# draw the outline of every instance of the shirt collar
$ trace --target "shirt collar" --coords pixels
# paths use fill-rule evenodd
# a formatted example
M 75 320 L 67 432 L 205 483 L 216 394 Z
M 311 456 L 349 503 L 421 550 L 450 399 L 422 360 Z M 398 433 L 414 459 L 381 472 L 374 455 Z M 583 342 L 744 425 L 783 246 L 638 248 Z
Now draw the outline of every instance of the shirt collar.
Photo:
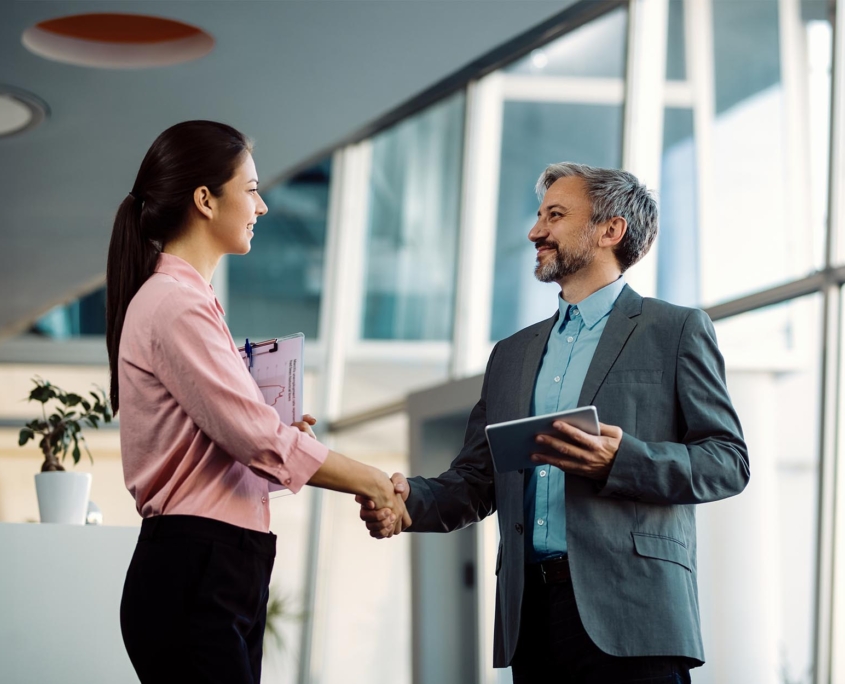
M 559 320 L 564 321 L 571 308 L 577 307 L 586 326 L 591 329 L 603 318 L 609 314 L 626 284 L 624 276 L 620 276 L 617 280 L 591 294 L 576 305 L 569 304 L 560 295 L 558 299 L 560 316 Z
M 216 307 L 222 315 L 226 314 L 217 298 L 213 288 L 199 273 L 191 264 L 181 258 L 171 254 L 162 252 L 159 255 L 155 271 L 166 274 L 198 291 L 214 302 Z

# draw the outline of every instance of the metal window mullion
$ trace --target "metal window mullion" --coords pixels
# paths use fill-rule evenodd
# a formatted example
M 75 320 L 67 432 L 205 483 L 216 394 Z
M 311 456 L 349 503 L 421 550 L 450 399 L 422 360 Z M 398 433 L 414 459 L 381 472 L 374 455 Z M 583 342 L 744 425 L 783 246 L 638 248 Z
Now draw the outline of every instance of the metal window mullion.
M 350 343 L 357 337 L 360 321 L 365 229 L 366 225 L 371 148 L 369 141 L 337 150 L 333 157 L 329 204 L 322 308 L 320 319 L 320 333 L 325 345 L 324 363 L 320 375 L 319 429 L 322 441 L 331 447 L 333 439 L 326 429 L 341 414 L 344 377 Z M 322 674 L 329 580 L 329 565 L 326 560 L 332 541 L 331 519 L 322 490 L 313 489 L 304 606 L 304 621 L 298 680 L 299 684 L 320 684 Z
M 622 167 L 635 175 L 650 188 L 659 191 L 661 170 L 664 112 L 664 96 L 668 24 L 668 0 L 632 0 L 629 7 L 628 26 L 627 71 L 625 89 Z M 647 255 L 627 277 L 632 286 L 645 296 L 655 296 L 657 288 L 657 252 L 660 244 L 655 244 Z
M 713 205 L 713 134 L 715 114 L 715 92 L 712 0 L 684 0 L 684 30 L 687 55 L 688 79 L 692 86 L 693 98 L 693 120 L 696 178 L 696 202 L 699 243 L 696 247 L 699 257 L 701 280 L 699 287 L 705 300 L 709 290 L 707 279 L 709 273 L 718 274 L 720 269 L 707 269 L 711 260 L 706 243 L 700 237 L 710 233 L 710 209 Z M 713 248 L 715 260 L 716 252 L 722 245 Z
M 841 299 L 841 289 L 836 283 L 830 282 L 824 287 L 821 386 L 820 431 L 821 436 L 818 485 L 816 572 L 815 621 L 813 639 L 815 649 L 814 684 L 831 684 L 830 674 L 832 653 L 831 648 L 834 515 L 836 454 L 841 447 L 838 436 L 839 397 L 842 380 L 840 366 L 841 326 L 840 321 Z
M 467 95 L 466 120 L 464 144 L 462 192 L 453 334 L 453 350 L 449 373 L 452 378 L 464 377 L 483 370 L 489 348 L 492 313 L 496 234 L 500 174 L 503 104 L 501 73 L 494 73 L 470 85 Z
M 845 445 L 836 435 L 825 435 L 831 443 L 823 452 L 820 467 L 817 590 L 817 616 L 815 632 L 815 684 L 831 684 L 845 679 L 845 654 L 832 646 L 845 637 L 845 583 L 841 578 L 845 564 L 845 506 L 842 501 L 845 490 L 845 469 L 838 467 Z M 841 256 L 841 235 L 845 225 L 845 204 L 842 200 L 845 183 L 845 83 L 845 13 L 838 4 L 834 15 L 829 180 L 828 230 L 825 253 L 827 270 L 833 271 Z M 828 299 L 836 303 L 836 309 L 831 305 L 827 306 L 828 326 L 836 331 L 836 336 L 830 336 L 825 358 L 841 359 L 841 287 L 834 289 L 832 284 L 828 289 Z M 835 403 L 826 413 L 833 421 L 829 431 L 838 426 L 840 416 L 839 401 L 845 379 L 840 371 L 835 374 L 836 384 L 827 393 Z

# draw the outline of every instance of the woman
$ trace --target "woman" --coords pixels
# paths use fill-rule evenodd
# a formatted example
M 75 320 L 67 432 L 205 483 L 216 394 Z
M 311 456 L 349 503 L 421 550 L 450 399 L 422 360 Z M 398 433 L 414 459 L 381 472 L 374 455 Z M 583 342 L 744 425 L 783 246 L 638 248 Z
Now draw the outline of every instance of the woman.
M 396 534 L 411 521 L 386 474 L 331 451 L 314 439 L 307 421 L 290 428 L 282 424 L 246 370 L 209 283 L 222 255 L 248 253 L 255 223 L 268 210 L 258 193 L 258 181 L 249 141 L 233 127 L 207 121 L 190 121 L 173 126 L 160 135 L 145 155 L 132 190 L 117 211 L 109 250 L 107 270 L 107 339 L 111 376 L 110 396 L 115 413 L 121 409 L 121 446 L 125 480 L 143 519 L 139 540 L 126 579 L 121 606 L 121 628 L 128 653 L 141 682 L 192 682 L 259 683 L 269 581 L 275 553 L 275 536 L 269 532 L 268 490 L 270 483 L 282 484 L 297 493 L 304 483 L 373 498 L 395 524 Z

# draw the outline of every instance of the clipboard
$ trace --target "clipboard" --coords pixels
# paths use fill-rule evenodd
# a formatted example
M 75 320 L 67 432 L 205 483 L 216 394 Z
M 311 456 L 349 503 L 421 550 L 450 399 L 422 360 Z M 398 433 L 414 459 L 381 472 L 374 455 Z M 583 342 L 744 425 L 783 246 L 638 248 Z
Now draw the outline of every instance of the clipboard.
M 247 338 L 245 345 L 238 348 L 246 367 L 261 391 L 266 403 L 275 409 L 283 423 L 289 425 L 302 420 L 303 357 L 304 353 L 304 333 L 297 333 L 285 337 L 273 338 L 251 344 Z M 276 498 L 292 493 L 285 486 L 270 482 L 270 498 Z

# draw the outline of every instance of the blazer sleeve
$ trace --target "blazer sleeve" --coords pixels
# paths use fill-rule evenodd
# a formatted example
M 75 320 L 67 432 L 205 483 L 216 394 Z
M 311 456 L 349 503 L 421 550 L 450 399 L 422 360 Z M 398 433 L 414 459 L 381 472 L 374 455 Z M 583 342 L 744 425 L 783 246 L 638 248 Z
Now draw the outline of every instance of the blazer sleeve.
M 700 310 L 693 310 L 685 320 L 680 338 L 677 360 L 676 391 L 681 417 L 681 442 L 644 442 L 629 434 L 624 434 L 607 482 L 599 491 L 602 496 L 626 498 L 657 504 L 695 504 L 723 499 L 737 494 L 743 490 L 749 481 L 750 473 L 748 454 L 739 420 L 730 400 L 726 386 L 724 361 L 717 345 L 714 328 L 708 316 Z
M 462 449 L 450 466 L 449 470 L 434 478 L 409 477 L 410 492 L 406 505 L 413 522 L 409 530 L 415 532 L 448 532 L 460 529 L 480 520 L 495 511 L 494 472 L 485 432 L 486 424 L 488 379 L 496 352 L 495 346 L 487 365 L 480 398 L 474 407 L 469 418 Z

